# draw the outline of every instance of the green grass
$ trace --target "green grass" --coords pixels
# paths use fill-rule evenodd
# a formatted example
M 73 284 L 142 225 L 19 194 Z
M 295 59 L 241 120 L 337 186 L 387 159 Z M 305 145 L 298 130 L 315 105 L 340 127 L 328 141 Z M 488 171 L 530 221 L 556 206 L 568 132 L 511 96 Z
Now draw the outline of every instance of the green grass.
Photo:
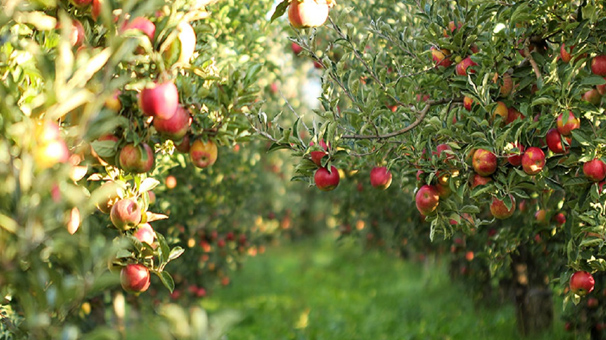
M 411 339 L 519 339 L 515 326 L 514 309 L 511 305 L 477 309 L 463 287 L 450 281 L 443 266 L 435 264 L 427 266 L 400 260 L 379 252 L 364 252 L 352 244 L 335 244 L 332 239 L 319 242 L 308 242 L 269 249 L 267 253 L 248 260 L 242 270 L 234 275 L 231 287 L 216 290 L 212 297 L 203 301 L 203 306 L 211 313 L 231 309 L 244 313 L 244 319 L 226 335 L 229 340 L 261 339 L 265 340 L 298 339 L 330 340 Z M 564 339 L 563 324 L 556 318 L 553 331 L 531 339 Z M 561 308 L 556 303 L 556 313 Z

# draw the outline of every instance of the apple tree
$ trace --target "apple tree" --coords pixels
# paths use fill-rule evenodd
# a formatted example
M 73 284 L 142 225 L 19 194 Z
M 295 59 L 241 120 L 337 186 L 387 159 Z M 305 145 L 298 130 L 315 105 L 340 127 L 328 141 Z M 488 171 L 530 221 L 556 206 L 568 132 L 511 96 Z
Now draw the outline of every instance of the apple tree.
M 368 172 L 374 167 L 386 167 L 409 200 L 414 201 L 417 209 L 399 210 L 401 220 L 416 221 L 409 216 L 420 214 L 428 224 L 412 223 L 407 227 L 428 230 L 431 239 L 461 234 L 470 240 L 490 228 L 496 230 L 493 242 L 481 244 L 479 251 L 492 275 L 505 275 L 514 282 L 519 327 L 523 335 L 550 326 L 551 284 L 558 283 L 561 290 L 568 285 L 573 272 L 584 271 L 594 274 L 604 271 L 604 196 L 601 189 L 605 177 L 602 97 L 605 80 L 602 32 L 606 26 L 603 4 L 593 1 L 492 2 L 476 1 L 410 1 L 371 3 L 360 1 L 337 4 L 311 0 L 282 1 L 274 15 L 274 19 L 287 12 L 292 28 L 291 39 L 301 46 L 305 55 L 323 66 L 321 108 L 316 110 L 313 123 L 303 124 L 306 117 L 272 135 L 274 149 L 287 148 L 300 159 L 295 177 L 337 196 L 344 185 L 356 185 L 345 176 L 329 176 L 336 170 Z M 583 295 L 569 291 L 566 298 L 578 303 Z M 311 141 L 300 138 L 301 129 L 308 131 Z M 539 237 L 547 242 L 547 248 L 537 244 Z M 324 10 L 331 7 L 328 18 Z

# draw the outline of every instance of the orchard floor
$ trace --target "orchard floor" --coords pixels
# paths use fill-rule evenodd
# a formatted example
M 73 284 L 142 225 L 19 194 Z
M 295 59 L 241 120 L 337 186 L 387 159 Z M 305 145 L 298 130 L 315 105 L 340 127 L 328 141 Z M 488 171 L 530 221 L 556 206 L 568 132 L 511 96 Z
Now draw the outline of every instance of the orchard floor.
M 476 307 L 460 282 L 451 282 L 446 269 L 446 264 L 439 261 L 405 261 L 378 251 L 364 251 L 351 241 L 336 242 L 331 237 L 268 248 L 265 254 L 247 259 L 242 270 L 232 276 L 230 286 L 216 290 L 211 297 L 201 300 L 201 304 L 208 312 L 211 318 L 220 319 L 222 315 L 239 315 L 241 321 L 230 327 L 228 332 L 221 340 L 451 340 L 457 339 L 502 340 L 522 339 L 516 332 L 514 309 L 512 305 Z M 555 317 L 553 331 L 527 338 L 534 340 L 574 339 L 574 335 L 564 332 L 563 322 L 559 319 L 562 303 L 559 299 L 554 305 Z M 157 335 L 146 329 L 133 329 L 128 339 L 154 339 Z
M 514 308 L 510 305 L 475 309 L 473 303 L 460 284 L 451 284 L 444 265 L 436 263 L 426 264 L 405 261 L 376 251 L 364 252 L 356 245 L 349 242 L 336 243 L 331 239 L 270 248 L 265 254 L 247 260 L 243 270 L 234 275 L 231 286 L 217 291 L 201 304 L 212 314 L 227 309 L 234 309 L 243 313 L 243 321 L 229 331 L 225 339 L 232 340 L 315 339 L 320 340 L 423 339 L 519 339 L 515 329 Z M 563 333 L 563 323 L 556 317 L 554 331 L 531 339 L 565 339 L 571 335 Z M 562 309 L 556 301 L 556 314 Z

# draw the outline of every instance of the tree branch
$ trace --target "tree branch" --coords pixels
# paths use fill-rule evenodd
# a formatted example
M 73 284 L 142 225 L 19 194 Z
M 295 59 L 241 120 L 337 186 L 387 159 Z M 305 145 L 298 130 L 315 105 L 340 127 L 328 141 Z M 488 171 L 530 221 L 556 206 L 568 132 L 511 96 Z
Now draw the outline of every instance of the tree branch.
M 349 135 L 344 135 L 340 138 L 345 139 L 355 139 L 359 140 L 366 139 L 385 139 L 394 137 L 408 132 L 413 129 L 421 123 L 424 119 L 432 106 L 437 105 L 448 103 L 458 102 L 462 102 L 462 98 L 455 98 L 453 99 L 448 99 L 432 100 L 428 101 L 423 109 L 419 111 L 419 115 L 414 122 L 404 128 L 400 130 L 389 133 L 382 135 L 361 135 L 357 134 Z

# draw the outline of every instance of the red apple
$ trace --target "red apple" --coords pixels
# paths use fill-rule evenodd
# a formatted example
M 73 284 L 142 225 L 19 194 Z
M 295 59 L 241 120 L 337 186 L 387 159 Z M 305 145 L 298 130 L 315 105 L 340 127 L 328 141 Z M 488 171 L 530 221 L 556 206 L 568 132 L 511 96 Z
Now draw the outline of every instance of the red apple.
M 591 69 L 594 74 L 601 76 L 606 76 L 606 55 L 599 55 L 595 57 L 594 57 L 591 62 Z
M 174 82 L 170 81 L 162 83 L 154 83 L 151 87 L 143 89 L 139 95 L 139 104 L 143 113 L 149 116 L 159 117 L 166 120 L 171 118 L 176 112 L 179 105 L 179 96 L 177 88 Z
M 144 142 L 136 146 L 133 144 L 128 144 L 120 151 L 119 160 L 120 167 L 126 172 L 141 173 L 145 173 L 153 170 L 155 162 L 154 153 L 150 146 Z
M 465 259 L 468 261 L 472 261 L 474 258 L 474 252 L 472 251 L 467 251 L 465 255 Z
M 527 174 L 531 175 L 535 175 L 541 172 L 545 164 L 545 154 L 540 148 L 536 147 L 531 147 L 527 149 L 522 157 L 522 165 L 523 169 Z
M 582 97 L 583 100 L 595 105 L 599 105 L 601 101 L 601 96 L 597 89 L 591 89 L 583 94 Z
M 182 153 L 189 153 L 190 149 L 190 135 L 188 134 L 186 134 L 178 144 L 176 142 L 175 145 L 176 150 Z
M 590 308 L 597 308 L 599 304 L 599 300 L 593 297 L 587 299 L 587 307 Z
M 322 167 L 316 170 L 314 177 L 315 183 L 318 188 L 323 191 L 330 191 L 335 189 L 339 185 L 340 177 L 337 168 L 331 165 L 330 173 L 327 168 Z
M 153 125 L 157 132 L 162 136 L 166 138 L 174 141 L 178 141 L 182 139 L 187 133 L 189 129 L 190 121 L 190 115 L 188 111 L 181 106 L 179 106 L 176 111 L 174 115 L 168 119 L 163 119 L 159 117 L 155 117 L 153 120 Z
M 513 89 L 513 81 L 510 74 L 505 72 L 502 76 L 502 84 L 500 87 L 500 94 L 502 97 L 506 97 L 510 95 Z
M 557 153 L 563 153 L 567 152 L 568 146 L 562 143 L 562 136 L 556 128 L 554 128 L 549 130 L 546 136 L 546 143 L 548 147 L 552 152 Z M 570 137 L 565 137 L 569 145 L 572 140 Z
M 327 144 L 321 139 L 318 144 L 321 147 L 326 151 L 311 151 L 310 154 L 312 161 L 319 167 L 321 167 L 321 161 L 324 156 L 328 154 L 327 152 L 328 148 Z M 309 146 L 313 146 L 315 144 L 312 142 L 310 142 Z
M 77 47 L 81 46 L 84 42 L 85 36 L 85 31 L 83 26 L 81 22 L 73 18 L 72 23 L 72 27 L 70 33 L 70 40 L 71 44 L 73 47 Z
M 507 113 L 506 124 L 509 124 L 513 122 L 518 119 L 523 119 L 526 117 L 514 108 L 513 107 L 509 107 Z
M 122 231 L 131 229 L 135 227 L 140 223 L 142 216 L 141 210 L 139 204 L 135 200 L 130 198 L 126 198 L 118 201 L 112 206 L 110 214 L 110 218 L 112 222 L 116 228 Z
M 508 108 L 504 102 L 498 101 L 493 112 L 493 113 L 492 117 L 495 121 L 498 115 L 502 118 L 502 122 L 506 122 L 509 115 L 509 111 Z
M 97 21 L 98 17 L 100 16 L 103 3 L 103 2 L 107 0 L 92 0 L 92 2 L 91 15 L 94 21 Z
M 601 96 L 602 94 L 602 96 L 606 94 L 606 83 L 604 84 L 602 84 L 596 85 L 596 89 Z M 606 78 L 603 79 L 606 80 Z
M 316 27 L 323 25 L 328 16 L 329 6 L 326 1 L 320 0 L 295 0 L 290 3 L 288 11 L 288 17 L 290 22 L 293 27 L 298 29 Z
M 456 65 L 456 67 L 455 71 L 457 75 L 462 76 L 466 76 L 468 72 L 468 68 L 469 69 L 469 73 L 475 73 L 476 71 L 472 68 L 471 67 L 479 65 L 473 61 L 470 57 L 467 57 L 464 59 Z
M 538 209 L 540 210 L 536 211 L 534 216 L 537 223 L 540 224 L 545 224 L 547 221 L 547 211 L 544 209 Z
M 473 189 L 478 186 L 482 186 L 487 184 L 491 182 L 492 180 L 492 178 L 482 176 L 476 173 L 475 172 L 471 178 L 471 189 Z
M 146 244 L 152 245 L 155 239 L 155 233 L 153 229 L 149 223 L 145 223 L 139 225 L 136 230 L 133 234 L 133 236 L 143 243 L 148 243 Z
M 555 221 L 558 226 L 561 226 L 565 224 L 566 220 L 566 218 L 564 214 L 560 212 L 553 216 L 553 220 Z
M 436 146 L 436 152 L 432 152 L 432 154 L 437 155 L 439 159 L 445 158 L 447 160 L 451 160 L 455 158 L 454 154 L 444 151 L 452 151 L 452 148 L 447 144 L 440 144 Z
M 449 57 L 450 53 L 450 51 L 445 49 L 439 49 L 435 47 L 431 47 L 432 60 L 435 62 L 435 67 L 448 67 L 452 65 L 452 61 Z
M 461 22 L 458 22 L 458 26 L 457 24 L 456 26 L 454 21 L 450 21 L 448 25 L 448 29 L 449 29 L 451 34 L 452 33 L 458 28 L 461 28 L 462 24 Z M 443 33 L 444 37 L 449 37 L 449 34 L 446 29 L 443 29 Z
M 211 140 L 205 142 L 199 139 L 197 139 L 191 144 L 189 152 L 191 160 L 194 165 L 199 168 L 205 168 L 212 165 L 216 162 L 218 154 L 218 149 L 216 144 Z
M 452 190 L 451 190 L 449 185 L 448 184 L 444 185 L 444 184 L 437 183 L 435 186 L 436 189 L 440 198 L 441 199 L 445 199 L 449 197 L 452 193 Z
M 385 167 L 374 167 L 370 173 L 370 182 L 373 187 L 381 189 L 385 189 L 389 187 L 392 181 L 392 175 L 390 171 Z
M 606 164 L 602 161 L 597 158 L 587 162 L 583 166 L 583 172 L 586 177 L 595 182 L 599 182 L 605 179 L 606 175 Z
M 510 209 L 507 209 L 506 205 L 505 205 L 504 201 L 498 199 L 494 196 L 490 206 L 490 210 L 493 216 L 498 219 L 506 219 L 512 216 L 516 209 L 516 205 L 515 198 L 510 194 L 509 196 L 511 200 L 512 204 Z
M 571 59 L 571 53 L 574 47 L 574 46 L 571 47 L 567 50 L 564 43 L 563 42 L 560 48 L 560 54 L 561 60 L 565 63 L 569 63 Z
M 507 144 L 506 150 L 510 155 L 507 159 L 510 164 L 514 166 L 518 166 L 522 164 L 522 157 L 524 153 L 525 147 L 519 143 L 518 142 L 512 143 L 511 142 Z
M 416 206 L 419 211 L 422 215 L 429 215 L 435 211 L 439 204 L 439 193 L 436 187 L 432 185 L 423 185 L 418 191 L 415 197 Z
M 593 277 L 589 272 L 583 271 L 577 271 L 571 276 L 569 284 L 570 286 L 570 290 L 575 294 L 583 296 L 593 291 L 595 285 L 595 281 Z
M 150 273 L 147 267 L 143 265 L 139 264 L 130 264 L 124 267 L 123 267 L 120 273 L 120 279 L 121 285 L 123 289 L 129 292 L 133 292 L 137 293 L 146 291 L 150 285 Z
M 563 135 L 566 136 L 570 135 L 572 130 L 578 129 L 580 126 L 580 119 L 576 118 L 572 111 L 569 111 L 568 118 L 562 113 L 559 115 L 556 122 L 558 131 Z
M 116 90 L 111 97 L 107 98 L 104 103 L 105 107 L 117 113 L 121 111 L 122 107 L 122 103 L 119 97 L 121 93 L 121 91 L 120 90 Z
M 494 173 L 497 169 L 498 164 L 496 156 L 491 152 L 484 149 L 477 149 L 473 155 L 472 164 L 475 172 L 482 176 L 488 176 Z
M 467 111 L 471 111 L 472 109 L 473 99 L 469 97 L 465 96 L 463 100 L 464 107 Z
M 303 48 L 298 44 L 294 42 L 291 43 L 291 48 L 293 52 L 295 55 L 299 55 L 303 50 Z
M 126 21 L 121 30 L 122 32 L 133 29 L 134 30 L 138 30 L 142 32 L 149 37 L 149 39 L 153 42 L 154 37 L 156 28 L 154 24 L 148 19 L 144 17 L 137 17 L 127 22 Z

